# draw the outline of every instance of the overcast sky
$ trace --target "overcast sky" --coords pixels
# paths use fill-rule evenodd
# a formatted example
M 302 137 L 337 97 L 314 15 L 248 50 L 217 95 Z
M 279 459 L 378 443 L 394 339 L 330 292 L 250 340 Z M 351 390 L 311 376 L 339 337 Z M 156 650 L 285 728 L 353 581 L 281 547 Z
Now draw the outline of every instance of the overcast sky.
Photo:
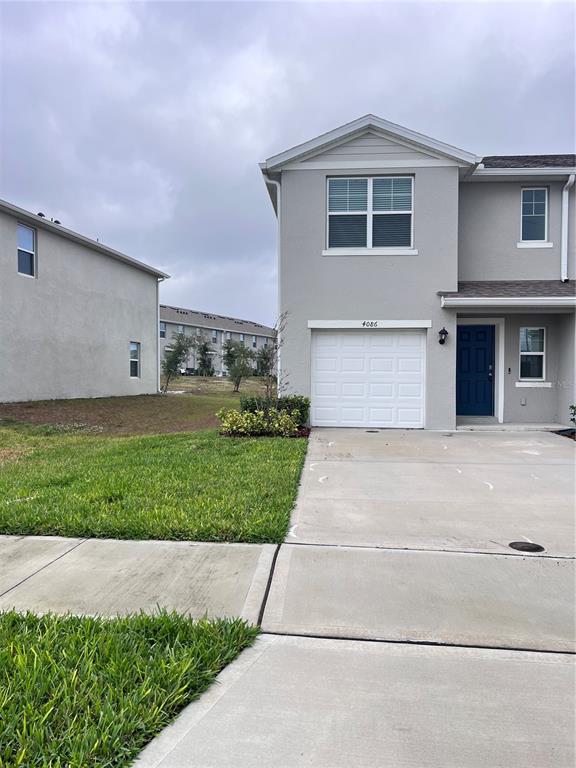
M 478 154 L 500 154 L 574 151 L 574 6 L 567 3 L 291 3 L 59 3 L 1 2 L 1 120 L 0 195 L 11 202 L 61 220 L 67 226 L 172 274 L 161 290 L 162 302 L 273 323 L 276 307 L 275 220 L 257 163 L 269 156 L 369 112 Z

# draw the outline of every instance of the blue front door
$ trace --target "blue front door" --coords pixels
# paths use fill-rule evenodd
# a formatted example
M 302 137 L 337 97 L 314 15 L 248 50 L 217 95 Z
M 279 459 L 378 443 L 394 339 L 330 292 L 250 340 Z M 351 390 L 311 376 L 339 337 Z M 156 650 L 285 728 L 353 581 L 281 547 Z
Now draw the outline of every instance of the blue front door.
M 459 325 L 457 331 L 457 371 L 456 375 L 457 393 L 457 415 L 484 415 L 491 416 L 494 412 L 494 387 L 493 383 L 494 363 L 494 349 L 495 329 L 493 325 Z

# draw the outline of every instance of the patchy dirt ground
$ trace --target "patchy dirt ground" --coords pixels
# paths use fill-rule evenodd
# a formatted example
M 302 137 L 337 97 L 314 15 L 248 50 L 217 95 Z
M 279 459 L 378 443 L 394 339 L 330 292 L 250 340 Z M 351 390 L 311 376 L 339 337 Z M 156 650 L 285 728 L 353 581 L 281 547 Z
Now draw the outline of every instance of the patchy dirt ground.
M 221 408 L 236 407 L 242 394 L 253 394 L 262 392 L 262 384 L 260 379 L 247 380 L 241 387 L 240 393 L 234 393 L 231 382 L 225 379 L 203 379 L 199 377 L 180 377 L 174 381 L 174 390 L 186 389 L 186 394 L 149 395 L 141 396 L 31 402 L 0 404 L 0 423 L 23 422 L 38 425 L 51 425 L 61 432 L 88 432 L 110 434 L 154 434 L 200 430 L 218 427 L 218 422 L 215 413 Z

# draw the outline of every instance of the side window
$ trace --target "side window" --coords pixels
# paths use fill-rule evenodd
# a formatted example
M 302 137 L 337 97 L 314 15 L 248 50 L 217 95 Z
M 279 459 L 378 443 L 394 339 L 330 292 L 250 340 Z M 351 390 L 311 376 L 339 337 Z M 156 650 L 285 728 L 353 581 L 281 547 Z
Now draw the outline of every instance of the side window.
M 130 341 L 130 378 L 140 378 L 140 354 L 141 346 L 139 342 Z
M 166 323 L 162 321 L 160 323 L 160 330 L 159 332 L 160 338 L 166 338 Z
M 257 338 L 254 334 L 252 337 L 252 347 L 255 348 L 257 347 Z
M 520 379 L 532 380 L 530 379 L 543 380 L 545 377 L 545 328 L 541 327 L 522 327 L 520 331 Z
M 184 325 L 180 324 L 178 324 L 177 327 L 177 333 L 180 334 L 184 334 L 185 332 Z
M 548 218 L 548 192 L 547 188 L 526 188 L 521 190 L 521 242 L 544 242 L 547 240 Z
M 32 277 L 36 277 L 36 231 L 28 226 L 17 224 L 17 263 L 18 273 Z

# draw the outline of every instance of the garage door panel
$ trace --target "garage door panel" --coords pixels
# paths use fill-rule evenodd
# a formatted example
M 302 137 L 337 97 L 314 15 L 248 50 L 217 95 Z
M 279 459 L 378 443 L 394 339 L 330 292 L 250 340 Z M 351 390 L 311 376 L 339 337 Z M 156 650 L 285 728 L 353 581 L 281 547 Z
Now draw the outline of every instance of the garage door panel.
M 425 332 L 382 330 L 378 331 L 344 331 L 339 333 L 314 331 L 312 337 L 312 391 L 311 421 L 314 426 L 385 427 L 419 428 L 424 426 L 424 376 Z

